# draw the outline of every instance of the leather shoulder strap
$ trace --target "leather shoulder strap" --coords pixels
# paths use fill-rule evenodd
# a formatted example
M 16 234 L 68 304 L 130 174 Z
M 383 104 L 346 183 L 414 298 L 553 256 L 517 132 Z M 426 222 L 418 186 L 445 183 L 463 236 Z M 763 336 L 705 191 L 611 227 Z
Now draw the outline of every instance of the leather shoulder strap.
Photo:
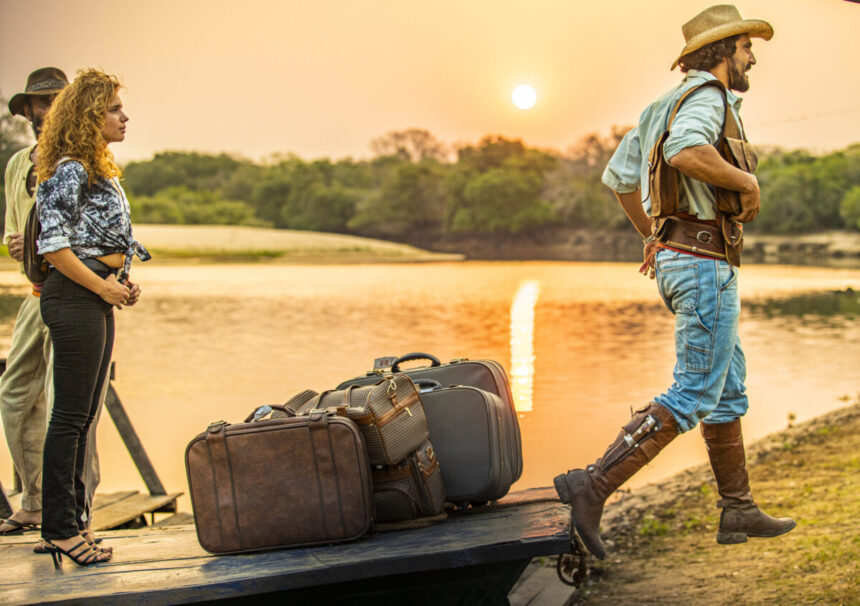
M 667 131 L 671 129 L 672 122 L 673 122 L 677 113 L 684 102 L 697 91 L 705 87 L 714 87 L 721 91 L 724 105 L 724 119 L 717 144 L 723 139 L 726 134 L 727 120 L 730 111 L 727 98 L 725 86 L 718 80 L 708 80 L 700 84 L 693 87 L 684 92 L 675 105 L 670 115 L 666 129 Z M 737 130 L 737 125 L 733 125 Z

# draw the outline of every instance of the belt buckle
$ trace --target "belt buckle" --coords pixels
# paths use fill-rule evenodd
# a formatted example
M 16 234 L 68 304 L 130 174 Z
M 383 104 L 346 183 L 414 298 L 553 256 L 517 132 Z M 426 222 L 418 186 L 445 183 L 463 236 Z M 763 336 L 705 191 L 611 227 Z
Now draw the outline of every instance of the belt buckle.
M 702 230 L 704 231 L 699 231 L 696 235 L 696 240 L 701 243 L 706 244 L 710 244 L 713 240 L 713 235 L 711 232 Z

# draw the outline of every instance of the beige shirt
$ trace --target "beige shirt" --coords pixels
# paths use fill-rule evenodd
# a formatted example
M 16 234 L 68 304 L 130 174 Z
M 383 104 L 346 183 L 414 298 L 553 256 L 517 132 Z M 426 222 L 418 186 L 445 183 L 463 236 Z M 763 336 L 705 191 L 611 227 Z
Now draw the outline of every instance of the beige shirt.
M 5 191 L 6 205 L 4 243 L 8 244 L 11 234 L 23 234 L 27 216 L 35 201 L 35 192 L 33 196 L 28 195 L 26 184 L 27 176 L 33 164 L 29 157 L 35 146 L 34 144 L 21 150 L 11 157 L 6 167 L 5 176 Z M 20 269 L 23 273 L 23 263 Z

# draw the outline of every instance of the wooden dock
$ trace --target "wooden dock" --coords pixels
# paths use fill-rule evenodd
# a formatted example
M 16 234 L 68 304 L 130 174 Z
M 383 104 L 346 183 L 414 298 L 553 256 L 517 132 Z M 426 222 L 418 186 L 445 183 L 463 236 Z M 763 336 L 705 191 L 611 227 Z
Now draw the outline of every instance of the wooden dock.
M 110 380 L 104 405 L 144 482 L 149 494 L 142 494 L 135 490 L 95 496 L 93 506 L 94 521 L 93 528 L 98 531 L 123 527 L 128 525 L 139 526 L 147 524 L 146 515 L 151 515 L 150 523 L 155 523 L 155 513 L 177 513 L 176 499 L 184 493 L 180 492 L 167 493 L 152 464 L 113 385 L 116 369 L 112 361 L 110 368 Z M 14 483 L 8 495 L 0 483 L 0 517 L 7 517 L 20 508 L 21 492 L 20 481 L 13 469 Z M 0 358 L 0 376 L 5 370 L 7 360 Z
M 116 549 L 113 561 L 90 568 L 79 567 L 65 558 L 62 570 L 54 570 L 50 556 L 31 553 L 37 534 L 26 534 L 0 539 L 0 602 L 11 604 L 50 603 L 167 604 L 217 601 L 261 602 L 276 596 L 285 604 L 508 604 L 507 594 L 533 557 L 566 553 L 569 549 L 568 527 L 569 509 L 557 501 L 553 489 L 536 489 L 514 493 L 495 504 L 467 513 L 452 513 L 445 521 L 423 528 L 375 533 L 353 542 L 338 545 L 281 550 L 254 554 L 213 556 L 198 545 L 193 525 L 102 532 L 105 541 Z

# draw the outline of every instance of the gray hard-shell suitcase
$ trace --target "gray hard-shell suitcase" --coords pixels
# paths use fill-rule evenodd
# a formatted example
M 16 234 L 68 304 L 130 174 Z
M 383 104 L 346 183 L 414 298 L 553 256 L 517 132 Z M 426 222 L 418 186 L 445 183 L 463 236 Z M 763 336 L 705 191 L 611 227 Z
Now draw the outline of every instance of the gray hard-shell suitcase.
M 430 429 L 430 435 L 441 469 L 448 470 L 443 476 L 447 501 L 458 505 L 479 504 L 500 499 L 507 494 L 514 479 L 515 472 L 521 464 L 518 449 L 506 418 L 506 405 L 497 395 L 474 387 L 464 386 L 441 387 L 437 384 L 420 393 Z M 428 384 L 423 380 L 418 382 L 419 388 Z
M 377 381 L 380 375 L 403 372 L 421 387 L 421 397 L 430 426 L 430 437 L 439 458 L 449 502 L 460 503 L 470 502 L 477 503 L 500 498 L 522 474 L 522 451 L 520 430 L 507 376 L 501 365 L 495 361 L 458 359 L 444 365 L 434 356 L 423 353 L 413 353 L 394 360 L 389 371 L 376 370 L 342 383 L 340 389 L 352 384 L 366 385 Z M 496 432 L 483 438 L 487 455 L 480 455 L 488 466 L 485 485 L 478 490 L 478 478 L 482 475 L 473 466 L 467 465 L 462 476 L 458 471 L 458 463 L 452 462 L 467 456 L 462 449 L 467 446 L 455 446 L 462 431 L 488 431 L 494 424 Z M 450 386 L 475 388 L 495 397 L 496 402 L 482 404 L 480 394 L 461 389 L 452 390 Z M 400 371 L 400 363 L 424 359 L 429 360 L 432 365 Z M 448 404 L 448 398 L 472 407 L 467 418 L 462 418 L 466 411 L 457 411 L 457 404 Z M 481 417 L 480 408 L 485 410 L 484 415 L 495 416 L 495 421 Z M 499 457 L 492 456 L 493 444 L 498 444 Z M 428 401 L 439 410 L 428 411 Z M 476 497 L 468 496 L 473 489 Z M 441 393 L 434 393 L 433 387 Z

